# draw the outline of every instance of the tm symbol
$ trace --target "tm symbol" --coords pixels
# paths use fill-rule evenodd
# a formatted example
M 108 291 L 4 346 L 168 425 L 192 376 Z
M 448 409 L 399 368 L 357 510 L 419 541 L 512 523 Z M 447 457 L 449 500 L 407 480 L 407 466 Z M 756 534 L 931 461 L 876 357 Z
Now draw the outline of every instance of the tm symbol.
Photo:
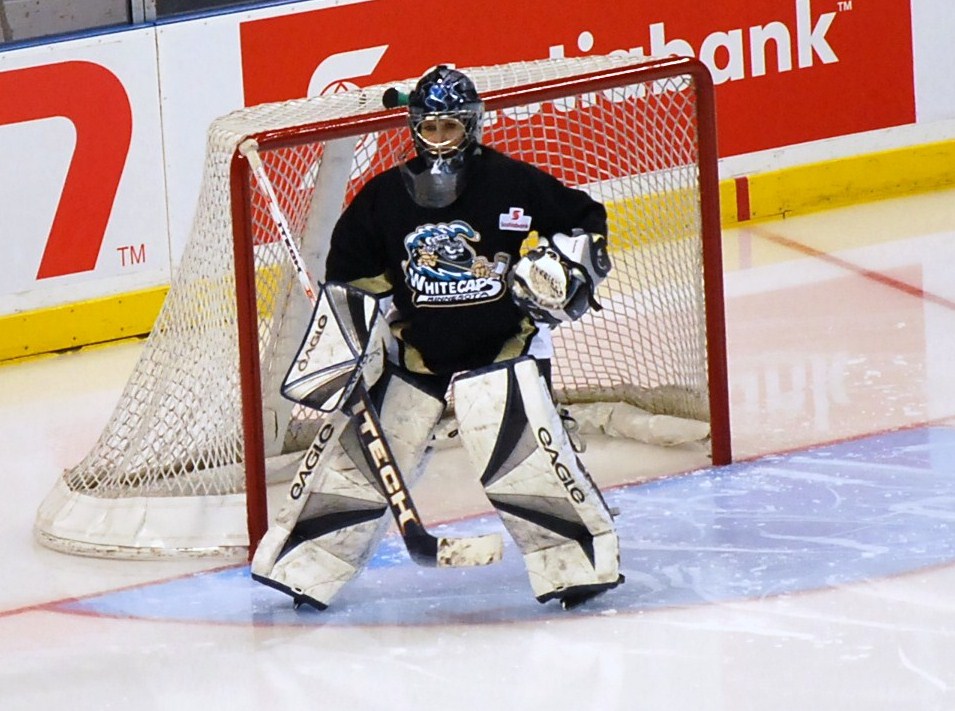
M 117 247 L 117 253 L 119 251 L 121 266 L 125 267 L 144 263 L 146 260 L 146 249 L 145 244 L 140 244 L 138 247 L 133 245 Z

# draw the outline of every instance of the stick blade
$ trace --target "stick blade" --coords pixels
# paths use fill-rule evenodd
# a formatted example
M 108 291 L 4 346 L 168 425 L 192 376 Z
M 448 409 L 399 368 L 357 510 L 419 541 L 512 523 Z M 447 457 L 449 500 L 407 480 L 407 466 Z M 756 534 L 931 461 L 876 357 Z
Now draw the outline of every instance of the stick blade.
M 488 565 L 495 563 L 501 560 L 503 556 L 503 539 L 498 533 L 468 538 L 439 538 L 438 543 L 437 559 L 438 567 L 468 567 Z

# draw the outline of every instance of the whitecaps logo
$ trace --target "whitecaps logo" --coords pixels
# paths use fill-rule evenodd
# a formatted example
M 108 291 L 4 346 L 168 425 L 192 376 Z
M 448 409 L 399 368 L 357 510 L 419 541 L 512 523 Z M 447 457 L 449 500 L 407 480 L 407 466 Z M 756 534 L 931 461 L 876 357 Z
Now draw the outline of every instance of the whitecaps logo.
M 480 241 L 480 235 L 465 221 L 455 220 L 449 223 L 424 224 L 404 238 L 405 246 L 409 259 L 405 262 L 406 282 L 413 293 L 413 300 L 416 305 L 437 307 L 462 304 L 486 303 L 501 298 L 505 290 L 504 278 L 510 262 L 510 256 L 504 252 L 495 253 L 493 262 L 477 254 L 472 244 Z

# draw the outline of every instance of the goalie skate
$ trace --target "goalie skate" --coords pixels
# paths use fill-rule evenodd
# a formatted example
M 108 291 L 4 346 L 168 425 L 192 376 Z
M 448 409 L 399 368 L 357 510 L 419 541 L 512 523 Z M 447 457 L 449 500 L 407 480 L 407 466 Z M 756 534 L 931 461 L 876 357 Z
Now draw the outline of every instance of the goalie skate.
M 591 585 L 583 585 L 537 597 L 538 602 L 544 603 L 554 599 L 559 599 L 561 606 L 564 610 L 571 610 L 612 589 L 625 582 L 625 577 L 621 574 L 614 582 Z

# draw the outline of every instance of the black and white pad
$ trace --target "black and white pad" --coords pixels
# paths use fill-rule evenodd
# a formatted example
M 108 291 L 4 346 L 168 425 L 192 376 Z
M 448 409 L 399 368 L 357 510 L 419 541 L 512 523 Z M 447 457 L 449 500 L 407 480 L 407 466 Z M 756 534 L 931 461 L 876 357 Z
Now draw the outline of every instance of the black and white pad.
M 610 513 L 602 497 L 573 450 L 535 360 L 525 357 L 461 375 L 454 383 L 454 399 L 460 437 L 472 463 L 480 473 L 485 492 L 514 540 L 522 551 L 534 594 L 541 601 L 614 587 L 620 581 L 618 541 Z
M 355 421 L 336 413 L 330 416 L 306 455 L 290 488 L 287 501 L 258 547 L 251 566 L 253 578 L 316 607 L 324 608 L 345 584 L 362 569 L 387 529 L 390 518 L 382 516 L 388 511 L 388 500 L 375 475 L 368 467 L 358 444 Z M 398 465 L 410 486 L 427 464 L 426 452 L 432 432 L 444 411 L 444 400 L 424 392 L 400 374 L 389 369 L 375 388 L 382 427 Z
M 377 381 L 383 371 L 385 346 L 389 333 L 375 296 L 347 284 L 329 282 L 319 286 L 319 295 L 308 330 L 281 387 L 282 395 L 293 401 L 324 412 L 332 412 L 342 405 L 361 377 L 369 387 Z

